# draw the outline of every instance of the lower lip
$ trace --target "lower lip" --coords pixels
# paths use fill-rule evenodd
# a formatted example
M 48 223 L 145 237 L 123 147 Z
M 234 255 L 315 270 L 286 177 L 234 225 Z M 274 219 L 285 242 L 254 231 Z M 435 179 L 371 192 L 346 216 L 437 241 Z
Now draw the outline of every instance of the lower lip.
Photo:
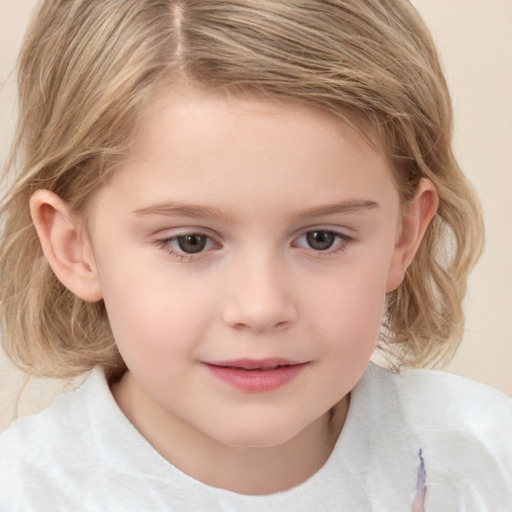
M 205 365 L 214 376 L 236 388 L 245 392 L 252 393 L 259 393 L 272 391 L 282 387 L 289 383 L 305 369 L 307 363 L 282 366 L 273 369 L 263 370 L 248 370 L 240 368 L 218 366 L 207 364 Z

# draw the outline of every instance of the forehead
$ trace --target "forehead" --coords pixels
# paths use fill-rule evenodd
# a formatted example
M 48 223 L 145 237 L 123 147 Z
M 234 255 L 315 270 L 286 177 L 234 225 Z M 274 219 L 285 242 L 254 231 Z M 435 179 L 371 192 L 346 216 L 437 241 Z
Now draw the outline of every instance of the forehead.
M 208 129 L 207 124 L 209 117 L 223 115 L 235 119 L 245 117 L 262 118 L 266 116 L 286 115 L 289 120 L 307 117 L 319 121 L 327 128 L 347 135 L 349 131 L 353 131 L 354 141 L 358 138 L 385 154 L 383 135 L 371 122 L 341 106 L 330 111 L 314 102 L 309 103 L 295 98 L 270 94 L 258 96 L 252 92 L 228 88 L 211 90 L 200 85 L 196 86 L 184 80 L 179 80 L 173 84 L 157 90 L 150 101 L 140 110 L 135 123 L 135 134 L 139 136 L 144 135 L 156 120 L 163 121 L 169 111 L 173 111 L 177 123 L 185 118 L 200 121 L 202 126 Z
M 155 153 L 164 138 L 168 142 L 179 141 L 182 149 L 187 149 L 182 144 L 185 138 L 201 137 L 202 144 L 194 148 L 193 157 L 212 149 L 209 142 L 217 144 L 224 135 L 226 144 L 232 138 L 236 138 L 239 145 L 245 141 L 248 146 L 269 141 L 277 134 L 283 142 L 298 141 L 307 143 L 305 147 L 318 144 L 318 140 L 335 141 L 346 149 L 350 146 L 358 150 L 373 150 L 380 157 L 387 158 L 387 152 L 377 130 L 353 115 L 342 112 L 336 115 L 313 105 L 296 102 L 250 96 L 227 92 L 212 92 L 201 90 L 185 85 L 180 85 L 162 90 L 139 114 L 133 139 L 131 158 Z M 244 128 L 248 128 L 252 133 L 246 133 Z M 264 128 L 265 132 L 257 131 Z
M 378 143 L 371 144 L 352 128 L 333 115 L 312 107 L 281 102 L 208 93 L 192 89 L 176 90 L 170 89 L 156 98 L 140 115 L 127 162 L 114 174 L 109 186 L 124 187 L 123 193 L 128 197 L 128 182 L 138 181 L 139 210 L 148 203 L 177 198 L 199 204 L 218 201 L 229 202 L 232 208 L 275 197 L 277 203 L 295 202 L 308 197 L 317 203 L 341 200 L 363 199 L 369 193 L 376 197 L 390 189 L 391 171 L 386 155 Z

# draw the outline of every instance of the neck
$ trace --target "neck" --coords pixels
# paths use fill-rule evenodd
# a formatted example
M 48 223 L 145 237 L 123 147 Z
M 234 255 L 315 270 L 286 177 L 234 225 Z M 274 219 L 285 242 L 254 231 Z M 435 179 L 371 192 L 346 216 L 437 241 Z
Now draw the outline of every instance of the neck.
M 323 466 L 329 457 L 339 436 L 348 412 L 349 396 L 342 399 L 336 406 L 313 422 L 291 439 L 277 446 L 249 448 L 226 445 L 213 439 L 175 417 L 167 414 L 157 405 L 150 401 L 141 388 L 137 384 L 128 371 L 120 381 L 112 386 L 113 395 L 122 411 L 154 448 L 165 458 L 184 473 L 208 485 L 244 494 L 255 495 L 271 494 L 291 488 L 307 480 Z

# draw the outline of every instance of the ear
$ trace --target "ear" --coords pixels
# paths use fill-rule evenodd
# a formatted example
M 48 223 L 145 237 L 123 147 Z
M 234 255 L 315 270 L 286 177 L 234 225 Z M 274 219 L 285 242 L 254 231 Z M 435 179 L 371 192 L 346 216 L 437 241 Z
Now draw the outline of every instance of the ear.
M 435 185 L 429 179 L 421 179 L 414 197 L 411 202 L 407 205 L 401 219 L 401 224 L 398 236 L 393 252 L 386 283 L 386 292 L 390 292 L 398 288 L 403 281 L 407 269 L 413 260 L 427 229 L 435 214 L 439 203 L 439 199 Z
M 68 204 L 52 191 L 39 189 L 30 197 L 30 209 L 32 218 L 44 253 L 55 274 L 62 284 L 79 297 L 90 302 L 95 302 L 101 299 L 102 295 L 93 256 L 92 248 L 89 239 L 78 218 L 71 211 Z

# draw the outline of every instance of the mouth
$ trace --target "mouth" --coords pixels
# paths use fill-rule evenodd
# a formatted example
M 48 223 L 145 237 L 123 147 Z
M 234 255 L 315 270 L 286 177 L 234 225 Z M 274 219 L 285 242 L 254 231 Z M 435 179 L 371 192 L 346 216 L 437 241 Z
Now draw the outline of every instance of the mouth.
M 267 359 L 241 359 L 229 361 L 223 361 L 208 363 L 204 363 L 213 376 L 225 383 L 244 392 L 253 393 L 259 393 L 273 391 L 286 385 L 296 378 L 307 366 L 308 362 L 297 362 L 279 358 L 271 358 Z
M 207 364 L 223 368 L 230 368 L 251 371 L 269 371 L 284 367 L 293 366 L 303 363 L 288 360 L 280 358 L 268 358 L 266 359 L 241 359 L 230 361 L 224 361 L 208 363 Z

